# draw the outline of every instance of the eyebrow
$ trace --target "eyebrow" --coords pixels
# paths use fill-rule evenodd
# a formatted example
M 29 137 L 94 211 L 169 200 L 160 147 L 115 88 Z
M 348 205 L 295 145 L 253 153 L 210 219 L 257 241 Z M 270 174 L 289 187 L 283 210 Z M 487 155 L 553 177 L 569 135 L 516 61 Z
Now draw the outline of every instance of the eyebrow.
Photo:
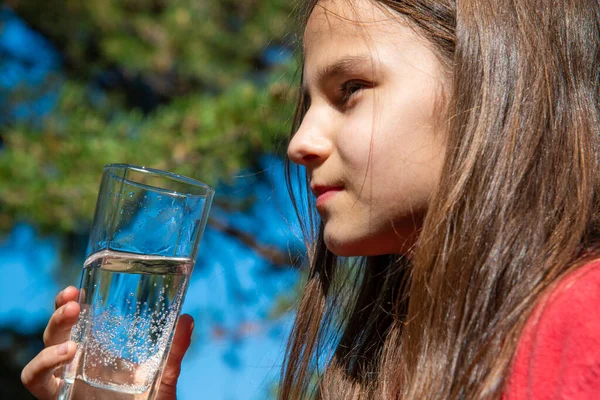
M 368 55 L 364 55 L 347 56 L 342 58 L 327 66 L 319 68 L 316 73 L 316 83 L 322 83 L 334 77 L 345 74 L 351 74 L 357 72 L 362 64 L 372 62 L 372 58 Z M 309 94 L 307 82 L 304 80 L 302 87 L 305 94 Z

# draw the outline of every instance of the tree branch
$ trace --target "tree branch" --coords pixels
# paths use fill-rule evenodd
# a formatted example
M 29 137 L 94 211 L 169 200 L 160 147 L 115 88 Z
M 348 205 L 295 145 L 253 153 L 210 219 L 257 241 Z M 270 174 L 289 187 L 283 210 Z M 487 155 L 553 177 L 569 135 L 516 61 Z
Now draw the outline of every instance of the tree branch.
M 251 249 L 260 256 L 267 260 L 276 267 L 283 268 L 295 267 L 297 263 L 294 262 L 294 260 L 290 254 L 282 251 L 273 246 L 264 245 L 258 242 L 255 237 L 218 219 L 210 218 L 209 217 L 208 224 L 217 230 L 235 238 Z

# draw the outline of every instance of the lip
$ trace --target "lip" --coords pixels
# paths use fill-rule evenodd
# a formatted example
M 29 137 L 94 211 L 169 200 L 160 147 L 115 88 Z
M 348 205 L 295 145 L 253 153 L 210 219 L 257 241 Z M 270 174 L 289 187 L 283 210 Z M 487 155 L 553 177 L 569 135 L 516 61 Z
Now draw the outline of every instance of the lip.
M 313 185 L 311 188 L 316 197 L 316 206 L 319 207 L 323 206 L 329 199 L 339 192 L 343 190 L 343 186 L 333 186 L 317 185 Z

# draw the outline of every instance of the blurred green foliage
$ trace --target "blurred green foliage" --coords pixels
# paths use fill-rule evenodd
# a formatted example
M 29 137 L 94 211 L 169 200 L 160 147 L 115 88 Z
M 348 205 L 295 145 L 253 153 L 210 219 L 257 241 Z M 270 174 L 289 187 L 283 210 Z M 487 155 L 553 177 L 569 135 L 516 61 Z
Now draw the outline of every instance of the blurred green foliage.
M 233 83 L 250 72 L 268 44 L 291 45 L 297 32 L 294 12 L 295 2 L 283 0 L 46 0 L 10 0 L 9 4 L 32 26 L 54 42 L 64 55 L 73 76 L 88 79 L 97 73 L 113 66 L 119 66 L 131 74 L 140 73 L 149 80 L 166 81 L 166 76 L 175 78 L 171 81 L 179 85 L 164 85 L 163 91 L 187 92 L 192 88 L 209 87 L 220 89 Z
M 293 56 L 285 65 L 270 67 L 263 62 L 263 50 L 274 45 L 293 50 L 297 36 L 293 3 L 285 0 L 244 1 L 216 0 L 13 0 L 8 3 L 17 13 L 55 45 L 65 60 L 58 104 L 40 123 L 10 123 L 0 127 L 4 145 L 0 155 L 0 231 L 6 231 L 17 221 L 28 221 L 47 231 L 70 234 L 86 234 L 92 218 L 102 167 L 113 162 L 138 164 L 168 170 L 214 184 L 228 179 L 241 169 L 253 165 L 259 155 L 283 150 L 281 144 L 287 135 L 292 114 L 297 66 Z M 15 102 L 23 100 L 23 93 L 18 92 Z

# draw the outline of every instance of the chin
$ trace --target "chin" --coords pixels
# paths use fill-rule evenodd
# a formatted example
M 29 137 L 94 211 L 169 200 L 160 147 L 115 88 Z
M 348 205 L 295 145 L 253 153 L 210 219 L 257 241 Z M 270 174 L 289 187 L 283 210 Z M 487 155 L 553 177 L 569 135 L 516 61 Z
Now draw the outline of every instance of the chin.
M 359 253 L 354 250 L 355 249 L 350 249 L 346 247 L 340 246 L 336 246 L 330 245 L 326 243 L 326 246 L 329 251 L 337 256 L 342 257 L 348 257 L 361 256 L 364 255 Z
M 359 240 L 344 240 L 325 236 L 325 244 L 328 250 L 334 254 L 341 257 L 371 256 L 393 253 L 383 248 L 379 245 L 374 243 L 365 243 L 365 241 Z
M 338 256 L 344 257 L 367 256 L 375 256 L 389 254 L 401 254 L 410 259 L 414 248 L 416 235 L 405 237 L 400 237 L 397 235 L 382 235 L 379 237 L 363 238 L 337 237 L 326 232 L 325 231 L 324 240 L 326 246 L 329 251 Z

